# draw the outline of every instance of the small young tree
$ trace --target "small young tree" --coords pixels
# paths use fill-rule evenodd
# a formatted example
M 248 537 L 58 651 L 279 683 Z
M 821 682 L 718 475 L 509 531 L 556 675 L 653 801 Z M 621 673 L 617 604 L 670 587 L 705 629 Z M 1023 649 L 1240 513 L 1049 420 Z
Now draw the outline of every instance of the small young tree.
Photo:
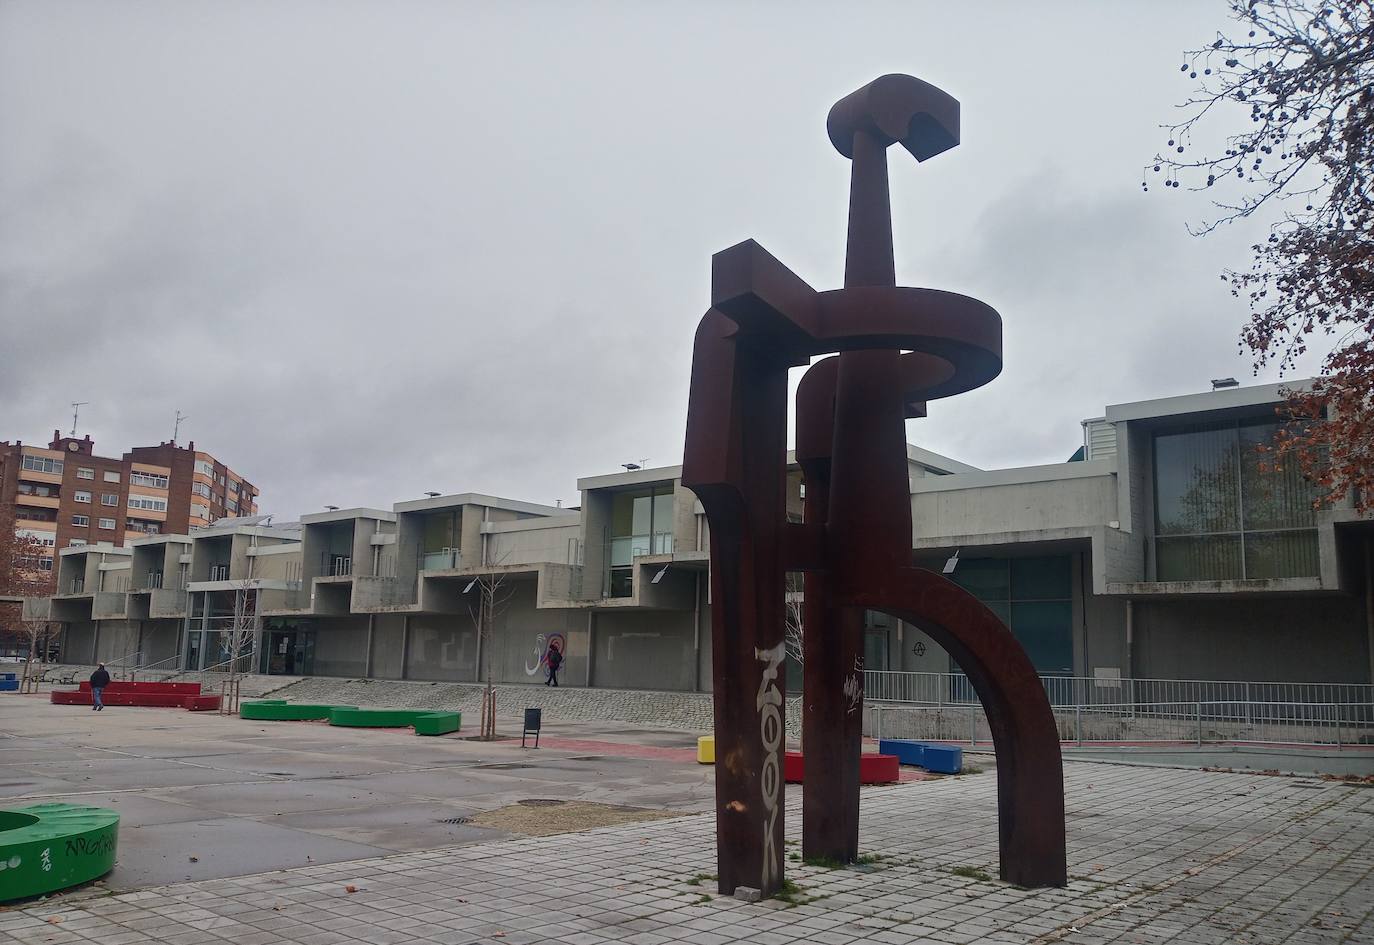
M 227 647 L 229 658 L 229 676 L 224 699 L 221 705 L 222 711 L 232 714 L 237 712 L 238 693 L 240 685 L 241 665 L 255 653 L 260 627 L 258 611 L 258 592 L 255 579 L 237 581 L 234 590 L 234 609 L 227 632 L 228 636 Z
M 482 658 L 481 669 L 485 684 L 480 722 L 480 739 L 491 740 L 496 738 L 494 668 L 494 638 L 495 620 L 506 608 L 514 592 L 509 573 L 503 570 L 489 570 L 473 578 L 473 589 L 477 592 L 475 599 L 469 603 L 469 610 L 477 630 Z M 504 555 L 492 563 L 497 569 L 504 563 Z
M 1290 391 L 1287 413 L 1294 421 L 1279 436 L 1274 461 L 1295 460 L 1304 475 L 1320 487 L 1328 504 L 1353 495 L 1357 509 L 1374 510 L 1374 5 L 1367 0 L 1227 0 L 1236 28 L 1220 33 L 1204 47 L 1186 52 L 1181 69 L 1197 86 L 1183 105 L 1183 119 L 1167 125 L 1167 149 L 1150 163 L 1167 188 L 1178 189 L 1181 179 L 1216 195 L 1217 216 L 1196 231 L 1200 234 L 1264 212 L 1269 220 L 1268 238 L 1252 247 L 1251 266 L 1223 273 L 1235 296 L 1249 301 L 1250 317 L 1240 343 L 1251 352 L 1256 370 L 1273 363 L 1285 374 L 1311 346 L 1326 349 L 1320 377 L 1309 391 Z

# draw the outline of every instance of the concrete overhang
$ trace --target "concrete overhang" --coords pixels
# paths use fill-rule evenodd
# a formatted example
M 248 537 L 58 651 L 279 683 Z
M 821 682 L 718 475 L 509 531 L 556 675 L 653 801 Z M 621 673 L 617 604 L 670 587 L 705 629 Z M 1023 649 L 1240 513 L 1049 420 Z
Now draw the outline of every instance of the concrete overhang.
M 555 516 L 574 515 L 578 513 L 562 508 L 474 493 L 466 493 L 434 497 L 397 503 L 393 506 L 395 513 L 428 512 L 471 505 L 541 516 Z
M 228 580 L 188 582 L 187 587 L 188 592 L 205 592 L 251 590 L 296 590 L 294 583 L 285 580 L 252 578 L 247 580 Z
M 680 479 L 682 472 L 682 465 L 639 469 L 577 479 L 577 487 L 579 491 L 597 490 L 611 488 L 620 488 L 674 481 Z
M 1069 553 L 1090 547 L 1095 527 L 1072 528 L 965 535 L 945 536 L 913 540 L 913 558 L 925 559 L 952 555 L 957 551 L 964 553 L 964 557 L 1018 557 Z
M 393 522 L 397 519 L 395 513 L 377 509 L 360 507 L 356 508 L 332 510 L 300 516 L 299 520 L 302 525 L 307 525 L 329 523 L 359 519 L 372 520 L 384 522 Z
M 1115 596 L 1146 599 L 1171 598 L 1192 598 L 1214 596 L 1242 597 L 1281 596 L 1309 596 L 1339 593 L 1326 586 L 1316 577 L 1268 579 L 1203 581 L 1107 583 L 1105 592 L 1106 596 Z
M 912 480 L 910 488 L 912 494 L 1060 481 L 1115 475 L 1118 469 L 1116 458 L 1099 460 L 981 471 L 950 475 L 919 478 Z
M 135 539 L 127 543 L 128 547 L 133 548 L 172 543 L 189 545 L 193 542 L 190 536 L 173 534 L 147 536 L 146 538 Z
M 1287 399 L 1280 391 L 1289 390 L 1305 391 L 1310 389 L 1314 379 L 1308 378 L 1273 384 L 1230 388 L 1110 406 L 1106 407 L 1106 419 L 1110 422 L 1153 420 L 1203 414 L 1232 412 L 1281 403 Z
M 948 457 L 908 443 L 907 448 L 907 454 L 908 460 L 929 468 L 950 474 L 976 473 L 982 471 L 980 468 L 965 464 Z M 789 463 L 793 454 L 789 451 Z

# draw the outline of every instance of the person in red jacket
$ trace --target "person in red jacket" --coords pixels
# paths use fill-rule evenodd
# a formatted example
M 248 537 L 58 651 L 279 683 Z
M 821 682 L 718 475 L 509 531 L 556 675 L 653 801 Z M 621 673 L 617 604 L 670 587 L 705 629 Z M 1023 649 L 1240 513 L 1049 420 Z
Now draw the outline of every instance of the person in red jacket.
M 110 676 L 102 661 L 90 677 L 90 682 L 93 699 L 93 711 L 103 710 L 102 691 L 110 682 Z

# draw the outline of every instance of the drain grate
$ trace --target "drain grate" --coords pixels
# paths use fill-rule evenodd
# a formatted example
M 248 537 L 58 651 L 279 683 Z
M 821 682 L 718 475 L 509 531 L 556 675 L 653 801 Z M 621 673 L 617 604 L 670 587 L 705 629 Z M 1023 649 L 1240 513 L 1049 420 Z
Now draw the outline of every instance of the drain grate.
M 472 818 L 468 816 L 458 816 L 449 818 L 441 819 L 438 823 L 453 825 L 462 825 L 472 823 Z
M 519 800 L 517 803 L 524 806 L 535 807 L 550 807 L 564 805 L 566 801 L 559 799 L 535 798 Z

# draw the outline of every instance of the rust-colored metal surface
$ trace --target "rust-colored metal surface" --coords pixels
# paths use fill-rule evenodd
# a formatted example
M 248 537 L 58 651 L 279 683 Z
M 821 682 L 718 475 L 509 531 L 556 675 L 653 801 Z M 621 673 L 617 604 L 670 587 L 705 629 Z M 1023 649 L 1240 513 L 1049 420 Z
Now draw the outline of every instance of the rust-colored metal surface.
M 926 402 L 980 387 L 1001 370 L 1001 320 L 993 308 L 949 292 L 895 286 L 886 149 L 898 143 L 922 162 L 958 144 L 959 104 L 943 91 L 910 76 L 888 74 L 845 97 L 832 108 L 826 125 L 832 143 L 852 164 L 845 288 L 818 293 L 751 240 L 717 253 L 712 264 L 712 302 L 696 333 L 682 479 L 701 499 L 710 524 L 719 886 L 728 895 L 739 885 L 774 894 L 783 882 L 785 697 L 784 580 L 787 570 L 805 571 L 803 744 L 808 758 L 803 803 L 803 853 L 850 862 L 857 857 L 864 612 L 883 611 L 918 626 L 942 644 L 966 671 L 987 711 L 998 759 L 1001 876 L 1022 886 L 1066 884 L 1062 770 L 1057 732 L 1045 692 L 1027 655 L 1001 621 L 978 600 L 941 575 L 911 566 L 911 522 L 905 420 L 926 415 Z M 827 353 L 806 371 L 797 392 L 796 455 L 807 487 L 802 524 L 786 522 L 787 372 Z

